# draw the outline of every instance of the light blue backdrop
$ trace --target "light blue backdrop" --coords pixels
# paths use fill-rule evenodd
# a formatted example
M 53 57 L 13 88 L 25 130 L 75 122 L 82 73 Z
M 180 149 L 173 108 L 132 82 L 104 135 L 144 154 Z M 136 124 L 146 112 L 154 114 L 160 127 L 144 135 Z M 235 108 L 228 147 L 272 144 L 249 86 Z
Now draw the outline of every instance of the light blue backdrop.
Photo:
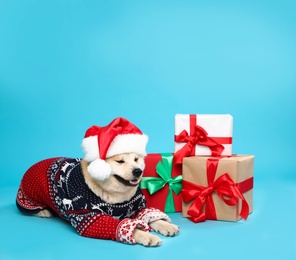
M 93 0 L 35 1 L 0 0 L 0 123 L 1 161 L 0 190 L 10 189 L 11 196 L 3 195 L 8 214 L 13 209 L 14 193 L 25 170 L 38 160 L 54 156 L 82 157 L 80 144 L 86 129 L 93 124 L 105 125 L 118 116 L 126 117 L 138 126 L 149 136 L 148 152 L 173 152 L 174 118 L 175 113 L 228 113 L 234 116 L 234 140 L 233 153 L 255 154 L 255 179 L 259 188 L 268 189 L 268 183 L 283 180 L 294 184 L 290 189 L 295 189 L 296 101 L 296 2 L 291 0 L 266 1 L 262 0 L 234 1 L 97 1 Z M 254 198 L 260 200 L 261 189 Z M 291 243 L 296 246 L 295 235 Z M 291 202 L 295 204 L 295 192 Z M 278 203 L 276 211 L 282 207 Z M 295 258 L 296 253 L 291 249 Z

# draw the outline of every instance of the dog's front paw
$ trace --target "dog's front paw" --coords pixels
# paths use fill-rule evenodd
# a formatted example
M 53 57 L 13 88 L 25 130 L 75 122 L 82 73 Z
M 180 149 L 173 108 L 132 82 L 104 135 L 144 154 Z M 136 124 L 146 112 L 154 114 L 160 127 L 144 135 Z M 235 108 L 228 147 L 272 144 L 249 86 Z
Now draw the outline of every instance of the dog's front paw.
M 179 228 L 177 225 L 173 224 L 163 220 L 159 220 L 152 222 L 149 224 L 152 229 L 158 233 L 159 233 L 165 236 L 174 236 L 178 234 L 180 229 Z
M 160 238 L 158 236 L 148 233 L 150 232 L 143 231 L 139 229 L 135 229 L 133 236 L 133 240 L 134 239 L 136 243 L 141 244 L 145 246 L 152 246 L 150 247 L 156 246 L 160 246 L 162 242 Z

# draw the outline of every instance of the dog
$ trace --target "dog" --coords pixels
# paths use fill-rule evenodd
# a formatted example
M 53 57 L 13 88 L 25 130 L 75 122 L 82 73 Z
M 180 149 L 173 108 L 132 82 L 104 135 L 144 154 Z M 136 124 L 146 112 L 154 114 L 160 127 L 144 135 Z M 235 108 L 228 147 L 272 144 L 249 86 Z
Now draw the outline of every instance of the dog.
M 17 195 L 16 204 L 19 210 L 26 214 L 42 217 L 52 217 L 56 215 L 68 221 L 81 236 L 113 240 L 129 244 L 140 244 L 144 246 L 160 246 L 162 242 L 159 236 L 149 233 L 152 230 L 164 236 L 176 236 L 179 232 L 179 227 L 171 222 L 170 218 L 160 210 L 147 207 L 145 198 L 139 187 L 145 165 L 144 158 L 145 154 L 144 150 L 139 149 L 139 137 L 142 141 L 142 133 L 136 131 L 136 136 L 120 132 L 119 137 L 120 142 L 117 142 L 116 134 L 106 149 L 106 155 L 103 154 L 102 145 L 100 145 L 100 155 L 92 153 L 89 157 L 89 141 L 97 140 L 93 144 L 97 144 L 99 139 L 98 134 L 84 137 L 84 150 L 87 154 L 83 159 L 77 158 L 58 157 L 43 160 L 30 167 L 23 176 Z M 125 119 L 120 118 L 107 127 L 122 125 L 126 125 Z M 129 141 L 126 150 L 121 147 L 127 137 Z M 135 146 L 130 143 L 130 137 L 135 140 Z M 103 176 L 101 172 L 109 172 Z M 103 130 L 99 127 L 100 135 Z M 128 152 L 121 152 L 122 148 Z M 120 131 L 125 127 L 119 127 Z
M 110 203 L 119 203 L 130 200 L 137 191 L 145 165 L 143 156 L 133 153 L 128 154 L 126 153 L 111 157 L 105 160 L 111 165 L 113 174 L 106 180 L 102 182 L 96 182 L 91 178 L 87 172 L 87 162 L 82 161 L 83 172 L 87 185 L 99 196 Z M 158 233 L 165 236 L 176 236 L 179 232 L 179 227 L 176 225 L 160 219 L 150 223 L 151 228 Z M 161 240 L 158 236 L 145 232 L 140 229 L 136 229 L 134 233 L 134 238 L 136 242 L 145 246 L 157 246 L 161 245 Z

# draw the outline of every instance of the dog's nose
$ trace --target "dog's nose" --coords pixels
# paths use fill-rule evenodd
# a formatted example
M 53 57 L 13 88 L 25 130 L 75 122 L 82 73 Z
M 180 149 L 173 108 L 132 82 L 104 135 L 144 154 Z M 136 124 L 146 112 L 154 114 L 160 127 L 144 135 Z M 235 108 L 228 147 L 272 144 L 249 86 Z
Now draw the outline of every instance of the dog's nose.
M 135 168 L 135 170 L 134 168 L 132 172 L 135 177 L 140 177 L 142 173 L 142 170 L 138 168 Z

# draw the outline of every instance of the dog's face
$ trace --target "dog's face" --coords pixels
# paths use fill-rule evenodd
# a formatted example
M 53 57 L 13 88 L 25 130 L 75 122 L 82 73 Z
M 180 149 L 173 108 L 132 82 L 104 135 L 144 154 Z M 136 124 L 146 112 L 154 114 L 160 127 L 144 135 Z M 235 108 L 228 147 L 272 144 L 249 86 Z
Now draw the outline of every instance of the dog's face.
M 116 192 L 127 192 L 136 189 L 140 182 L 145 165 L 143 156 L 135 153 L 123 153 L 106 159 L 106 162 L 111 166 L 112 172 L 111 176 L 107 179 L 101 183 L 101 187 L 103 186 L 110 191 L 113 190 Z

